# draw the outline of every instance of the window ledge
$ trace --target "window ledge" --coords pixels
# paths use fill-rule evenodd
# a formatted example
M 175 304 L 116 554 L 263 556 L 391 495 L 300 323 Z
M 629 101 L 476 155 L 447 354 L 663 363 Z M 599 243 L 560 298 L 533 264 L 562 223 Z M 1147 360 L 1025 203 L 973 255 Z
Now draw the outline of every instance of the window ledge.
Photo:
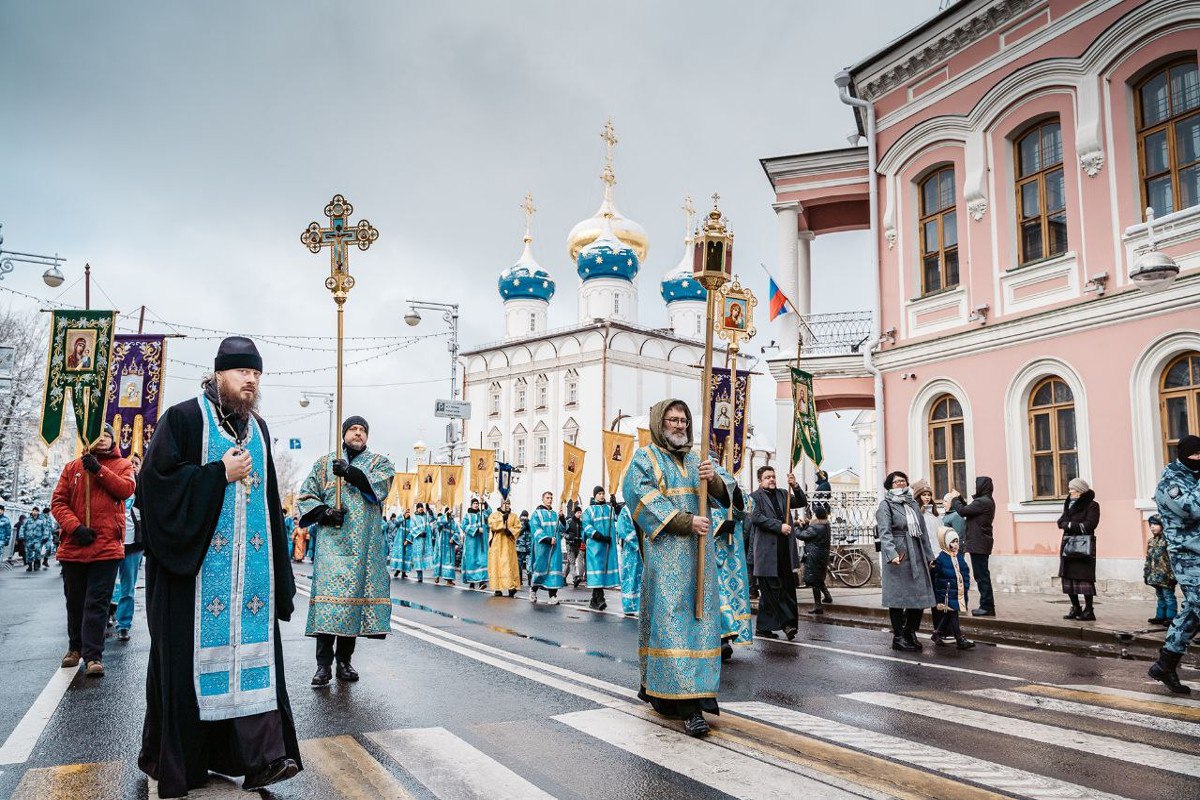
M 1010 503 L 1007 508 L 1017 522 L 1056 522 L 1062 514 L 1062 501 L 1026 501 L 1018 503 Z
M 967 289 L 961 284 L 953 288 L 943 290 L 921 297 L 908 300 L 905 305 L 909 334 L 914 335 L 924 335 L 957 327 L 965 324 L 967 317 Z
M 1000 278 L 1004 314 L 1035 309 L 1054 303 L 1076 299 L 1080 296 L 1078 258 L 1076 251 L 1068 251 L 1057 256 L 1006 269 Z

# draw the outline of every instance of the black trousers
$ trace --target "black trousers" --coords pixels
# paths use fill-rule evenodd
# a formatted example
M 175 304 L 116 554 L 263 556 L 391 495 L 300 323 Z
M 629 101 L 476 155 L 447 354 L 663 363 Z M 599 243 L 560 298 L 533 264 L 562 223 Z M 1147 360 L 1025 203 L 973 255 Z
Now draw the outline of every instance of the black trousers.
M 64 593 L 66 603 L 69 650 L 80 652 L 85 662 L 102 660 L 109 607 L 119 566 L 123 558 L 92 562 L 61 562 Z
M 955 610 L 939 611 L 934 609 L 934 618 L 935 630 L 934 635 L 945 638 L 950 636 L 956 640 L 963 638 L 960 623 L 960 612 Z
M 317 644 L 316 651 L 316 659 L 319 666 L 331 666 L 335 657 L 341 663 L 350 663 L 356 644 L 356 637 L 338 636 L 331 634 L 320 633 L 315 635 Z
M 924 612 L 924 608 L 889 608 L 889 615 L 894 635 L 901 636 L 906 633 L 915 634 L 920 627 Z
M 993 590 L 988 562 L 990 555 L 969 553 L 972 578 L 978 588 L 980 598 L 979 607 L 984 610 L 994 612 L 995 608 Z

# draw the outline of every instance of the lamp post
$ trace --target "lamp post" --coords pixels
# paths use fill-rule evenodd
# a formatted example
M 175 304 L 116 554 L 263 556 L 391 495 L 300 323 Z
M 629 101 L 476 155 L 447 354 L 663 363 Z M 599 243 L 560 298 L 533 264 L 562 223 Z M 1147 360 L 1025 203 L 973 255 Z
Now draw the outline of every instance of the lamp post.
M 1147 292 L 1155 292 L 1166 288 L 1172 284 L 1180 273 L 1180 267 L 1169 255 L 1158 250 L 1154 232 L 1155 212 L 1152 207 L 1147 207 L 1145 227 L 1148 241 L 1148 249 L 1137 258 L 1130 272 L 1130 278 L 1136 286 Z
M 3 236 L 0 232 L 0 280 L 3 280 L 4 276 L 14 270 L 14 262 L 29 263 L 48 267 L 42 275 L 44 283 L 51 288 L 56 288 L 64 282 L 64 276 L 59 265 L 67 260 L 57 255 L 50 256 L 7 250 L 3 250 Z
M 411 327 L 418 326 L 422 322 L 421 309 L 442 312 L 442 317 L 449 327 L 449 337 L 448 350 L 450 354 L 450 374 L 451 400 L 459 399 L 459 390 L 457 376 L 457 362 L 459 351 L 459 305 L 455 303 L 446 303 L 408 299 L 409 310 L 404 316 L 404 321 Z M 447 426 L 446 441 L 448 447 L 450 462 L 453 463 L 456 453 L 456 446 L 459 439 L 459 428 L 452 420 Z
M 328 436 L 328 449 L 331 453 L 335 451 L 334 437 L 335 425 L 336 425 L 334 417 L 336 398 L 335 393 L 315 392 L 302 392 L 299 402 L 300 407 L 307 408 L 313 399 L 319 399 L 324 401 L 328 410 L 329 418 L 327 426 Z

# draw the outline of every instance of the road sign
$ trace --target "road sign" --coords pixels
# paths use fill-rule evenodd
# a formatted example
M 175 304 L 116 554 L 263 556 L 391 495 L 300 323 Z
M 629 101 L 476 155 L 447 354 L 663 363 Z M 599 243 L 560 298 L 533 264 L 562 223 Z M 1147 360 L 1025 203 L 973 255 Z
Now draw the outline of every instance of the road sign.
M 300 438 L 290 438 L 289 441 L 289 450 L 298 450 L 302 449 L 301 440 Z
M 435 400 L 435 417 L 439 417 L 455 419 L 468 419 L 471 415 L 471 404 L 468 402 L 452 400 L 439 400 Z

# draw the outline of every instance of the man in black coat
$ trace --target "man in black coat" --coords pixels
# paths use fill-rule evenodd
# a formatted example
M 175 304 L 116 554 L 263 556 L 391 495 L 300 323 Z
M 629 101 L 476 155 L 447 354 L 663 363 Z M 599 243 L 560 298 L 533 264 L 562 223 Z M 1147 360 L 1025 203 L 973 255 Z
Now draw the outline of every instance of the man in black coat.
M 778 638 L 774 631 L 783 630 L 790 641 L 796 636 L 798 625 L 795 570 L 800 566 L 796 534 L 788 520 L 788 509 L 806 509 L 807 499 L 794 475 L 789 472 L 788 481 L 791 493 L 778 488 L 775 470 L 771 465 L 758 468 L 759 489 L 752 493 L 753 505 L 751 536 L 753 540 L 751 569 L 759 587 L 759 610 L 755 634 L 769 638 Z
M 970 503 L 966 502 L 957 491 L 952 492 L 951 509 L 966 520 L 966 533 L 963 537 L 963 549 L 969 556 L 972 576 L 978 588 L 980 599 L 978 608 L 972 610 L 972 616 L 995 616 L 994 596 L 988 563 L 994 544 L 993 529 L 996 507 L 993 498 L 993 480 L 989 477 L 979 476 L 976 480 L 975 492 Z

